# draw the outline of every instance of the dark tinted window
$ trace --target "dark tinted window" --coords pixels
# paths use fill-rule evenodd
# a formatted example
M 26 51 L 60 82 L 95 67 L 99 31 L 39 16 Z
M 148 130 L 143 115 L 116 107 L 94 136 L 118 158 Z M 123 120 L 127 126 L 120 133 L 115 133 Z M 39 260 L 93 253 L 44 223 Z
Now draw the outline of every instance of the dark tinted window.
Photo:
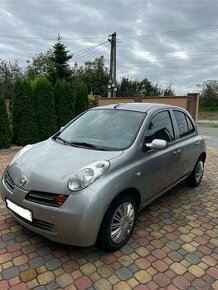
M 155 139 L 162 139 L 168 141 L 168 142 L 174 140 L 174 133 L 171 118 L 168 111 L 164 111 L 155 115 L 151 121 L 149 125 L 148 129 L 146 133 L 146 143 L 150 143 Z
M 186 115 L 185 115 L 187 122 L 190 134 L 191 133 L 195 131 L 195 128 L 192 122 L 188 116 Z
M 179 133 L 179 137 L 182 137 L 187 135 L 191 133 L 195 130 L 193 125 L 191 121 L 187 115 L 182 112 L 178 111 L 174 111 L 175 118 L 177 123 Z

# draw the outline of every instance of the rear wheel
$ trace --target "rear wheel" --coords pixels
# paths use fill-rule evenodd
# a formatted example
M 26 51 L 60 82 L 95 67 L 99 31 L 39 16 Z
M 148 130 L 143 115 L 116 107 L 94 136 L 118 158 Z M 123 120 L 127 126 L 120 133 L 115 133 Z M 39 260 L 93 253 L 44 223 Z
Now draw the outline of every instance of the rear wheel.
M 192 172 L 189 176 L 186 181 L 189 186 L 196 187 L 200 185 L 198 184 L 200 184 L 203 177 L 204 169 L 204 161 L 202 157 L 200 157 L 197 162 Z
M 136 217 L 137 211 L 137 207 L 135 199 L 128 195 L 126 196 L 121 196 L 115 199 L 109 207 L 106 213 L 102 222 L 98 237 L 98 243 L 101 248 L 107 251 L 111 251 L 119 249 L 126 244 L 130 237 L 135 226 Z

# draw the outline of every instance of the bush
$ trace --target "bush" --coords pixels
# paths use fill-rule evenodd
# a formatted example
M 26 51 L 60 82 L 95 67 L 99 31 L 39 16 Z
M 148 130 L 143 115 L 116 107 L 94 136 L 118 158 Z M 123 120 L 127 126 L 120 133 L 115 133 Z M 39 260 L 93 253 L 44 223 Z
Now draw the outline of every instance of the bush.
M 13 100 L 13 139 L 15 144 L 20 145 L 24 145 L 31 144 L 35 143 L 39 141 L 38 128 L 36 118 L 33 94 L 30 82 L 26 80 L 18 80 L 15 85 Z
M 66 82 L 66 80 L 58 80 L 55 85 L 54 90 L 55 107 L 56 111 L 57 121 L 57 125 L 58 129 L 63 126 L 71 120 L 74 116 L 74 110 L 73 93 L 72 89 L 69 83 Z
M 82 81 L 79 81 L 76 86 L 76 90 L 75 107 L 75 114 L 78 115 L 83 112 L 89 108 L 88 91 L 86 84 Z
M 11 143 L 11 133 L 9 121 L 6 108 L 5 99 L 3 96 L 0 96 L 0 148 L 9 148 Z
M 39 138 L 40 140 L 44 140 L 46 139 L 55 133 L 57 129 L 56 117 L 55 112 L 55 106 L 53 93 L 53 89 L 50 83 L 46 77 L 38 77 L 40 78 L 34 80 L 32 83 L 33 93 L 35 101 L 35 107 L 36 115 L 38 126 Z

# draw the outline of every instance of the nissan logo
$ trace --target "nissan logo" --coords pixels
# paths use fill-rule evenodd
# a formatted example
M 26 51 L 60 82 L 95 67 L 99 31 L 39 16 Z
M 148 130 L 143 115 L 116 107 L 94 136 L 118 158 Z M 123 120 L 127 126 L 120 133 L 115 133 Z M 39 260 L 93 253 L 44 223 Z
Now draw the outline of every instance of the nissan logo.
M 23 186 L 27 183 L 27 179 L 24 175 L 20 180 L 20 186 L 24 187 Z

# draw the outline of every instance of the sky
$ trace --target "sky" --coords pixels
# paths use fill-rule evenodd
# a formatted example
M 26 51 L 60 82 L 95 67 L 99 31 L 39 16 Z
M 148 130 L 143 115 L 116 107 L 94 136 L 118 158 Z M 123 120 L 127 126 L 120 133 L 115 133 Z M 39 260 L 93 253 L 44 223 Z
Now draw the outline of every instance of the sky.
M 33 0 L 0 0 L 0 58 L 4 60 L 17 60 L 22 67 L 27 66 L 27 60 L 38 53 L 45 52 L 52 47 L 57 40 L 58 32 L 62 38 L 62 41 L 73 56 L 71 62 L 72 66 L 76 61 L 81 66 L 86 61 L 92 60 L 103 55 L 105 59 L 105 66 L 109 66 L 110 49 L 109 36 L 112 32 L 117 32 L 117 81 L 123 76 L 139 80 L 145 78 L 164 87 L 171 83 L 177 95 L 185 95 L 189 92 L 194 92 L 198 90 L 197 86 L 207 80 L 217 79 L 218 65 L 218 1 L 186 0 L 161 1 L 127 0 Z

